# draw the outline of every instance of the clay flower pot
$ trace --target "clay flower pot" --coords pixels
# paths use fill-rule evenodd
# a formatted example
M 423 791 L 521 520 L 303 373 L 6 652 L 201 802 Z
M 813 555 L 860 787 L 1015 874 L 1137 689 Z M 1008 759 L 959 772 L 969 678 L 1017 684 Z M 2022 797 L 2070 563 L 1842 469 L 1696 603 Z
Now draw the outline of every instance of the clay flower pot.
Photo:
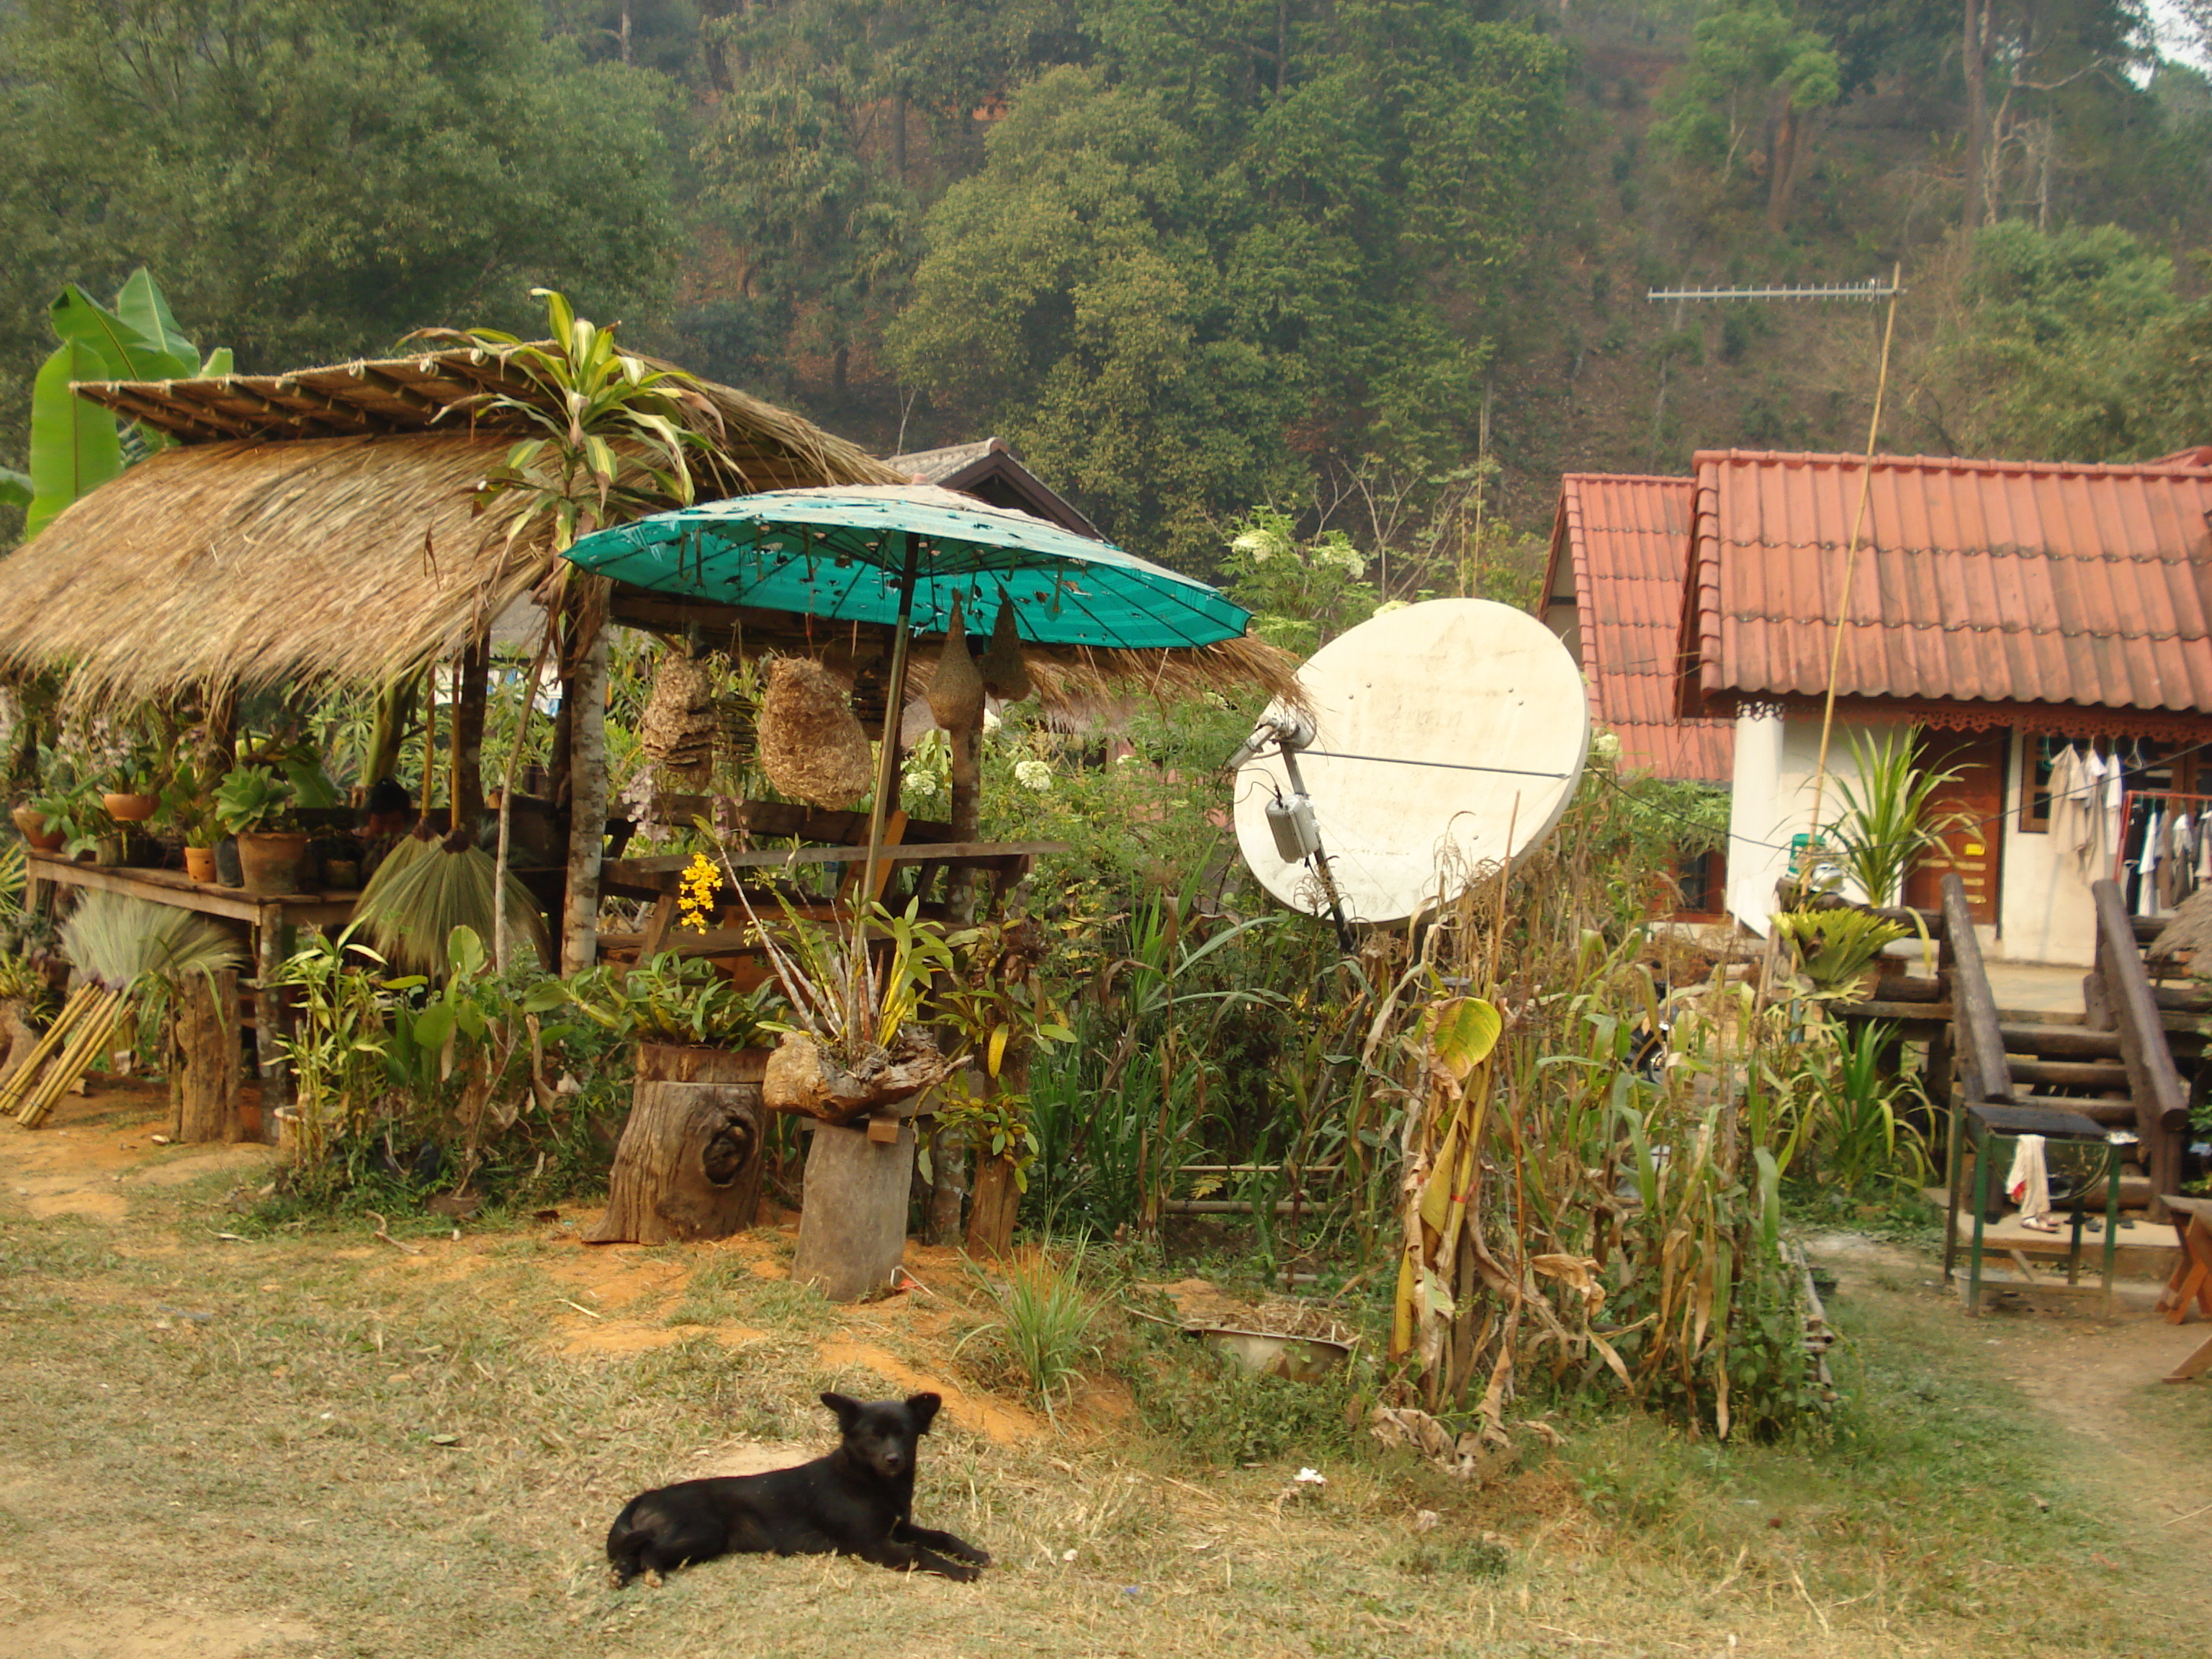
M 138 823 L 150 819 L 159 806 L 159 798 L 152 793 L 105 793 L 102 798 L 104 806 L 109 817 L 118 823 Z
M 58 852 L 65 837 L 61 830 L 46 830 L 44 815 L 27 806 L 15 809 L 12 814 L 13 821 L 30 847 L 35 850 L 47 853 Z
M 197 883 L 214 883 L 216 878 L 216 859 L 213 847 L 197 847 L 187 845 L 184 849 L 185 871 L 189 878 Z
M 300 867 L 310 839 L 305 831 L 246 832 L 236 837 L 244 891 L 263 896 L 301 891 Z

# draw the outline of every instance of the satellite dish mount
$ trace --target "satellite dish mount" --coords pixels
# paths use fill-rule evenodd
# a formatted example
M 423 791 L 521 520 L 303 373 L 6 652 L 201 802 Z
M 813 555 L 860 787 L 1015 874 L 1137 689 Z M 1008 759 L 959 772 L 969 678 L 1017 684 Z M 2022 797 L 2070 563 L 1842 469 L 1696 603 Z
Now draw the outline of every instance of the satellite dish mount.
M 1297 754 L 1314 743 L 1317 732 L 1311 720 L 1297 710 L 1270 710 L 1224 769 L 1232 773 L 1272 749 L 1283 763 L 1291 791 L 1286 798 L 1279 787 L 1263 811 L 1278 853 L 1285 863 L 1304 863 L 1316 874 L 1326 897 L 1340 948 L 1348 956 L 1356 949 L 1322 844 L 1316 812 L 1297 763 Z

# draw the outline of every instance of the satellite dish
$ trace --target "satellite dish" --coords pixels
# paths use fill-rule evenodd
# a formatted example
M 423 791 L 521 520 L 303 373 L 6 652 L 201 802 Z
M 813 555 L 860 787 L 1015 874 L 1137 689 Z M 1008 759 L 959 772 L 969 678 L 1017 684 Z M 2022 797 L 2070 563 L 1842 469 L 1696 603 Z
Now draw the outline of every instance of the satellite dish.
M 1576 658 L 1540 619 L 1509 606 L 1481 599 L 1450 599 L 1419 603 L 1373 618 L 1328 643 L 1298 672 L 1312 718 L 1273 704 L 1236 766 L 1235 825 L 1243 857 L 1262 884 L 1282 902 L 1320 916 L 1332 913 L 1328 877 L 1344 920 L 1383 926 L 1405 921 L 1455 894 L 1482 865 L 1522 855 L 1553 831 L 1577 787 L 1591 737 L 1586 690 Z M 1318 841 L 1319 857 L 1300 856 Z

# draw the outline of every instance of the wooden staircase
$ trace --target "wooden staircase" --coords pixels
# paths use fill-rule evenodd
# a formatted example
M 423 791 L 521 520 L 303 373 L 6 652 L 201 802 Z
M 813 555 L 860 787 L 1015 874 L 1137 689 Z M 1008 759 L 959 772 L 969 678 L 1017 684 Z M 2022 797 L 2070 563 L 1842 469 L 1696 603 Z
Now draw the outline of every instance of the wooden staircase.
M 1951 1039 L 1958 1058 L 1954 1107 L 1976 1103 L 2072 1112 L 2112 1130 L 2132 1130 L 2138 1139 L 2123 1163 L 2122 1207 L 2147 1212 L 2153 1223 L 2167 1218 L 2160 1196 L 2178 1190 L 2185 1146 L 2189 1094 L 2181 1071 L 2193 1073 L 2207 1043 L 2199 1026 L 2212 1000 L 2200 993 L 2153 986 L 2141 951 L 2160 925 L 2129 916 L 2118 888 L 2108 879 L 2094 884 L 2098 935 L 2094 964 L 2084 977 L 2082 1011 L 2028 1014 L 1998 1009 L 1972 929 L 1963 885 L 1954 872 L 1942 881 L 1946 964 L 1950 969 Z

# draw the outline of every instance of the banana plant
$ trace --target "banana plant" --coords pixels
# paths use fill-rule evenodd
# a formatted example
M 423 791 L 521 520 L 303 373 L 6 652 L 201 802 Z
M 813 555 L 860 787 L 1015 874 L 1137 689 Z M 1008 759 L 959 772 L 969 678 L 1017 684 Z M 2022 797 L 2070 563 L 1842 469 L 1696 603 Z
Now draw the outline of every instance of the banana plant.
M 73 283 L 50 305 L 47 316 L 61 343 L 41 367 L 33 383 L 28 474 L 0 473 L 0 501 L 25 505 L 27 539 L 90 490 L 119 475 L 133 459 L 167 445 L 168 439 L 150 428 L 131 426 L 129 444 L 112 413 L 76 395 L 72 382 L 108 380 L 165 380 L 228 374 L 234 364 L 229 349 L 218 349 L 203 361 L 192 343 L 183 335 L 157 283 L 143 266 L 123 285 L 112 307 L 103 307 Z

